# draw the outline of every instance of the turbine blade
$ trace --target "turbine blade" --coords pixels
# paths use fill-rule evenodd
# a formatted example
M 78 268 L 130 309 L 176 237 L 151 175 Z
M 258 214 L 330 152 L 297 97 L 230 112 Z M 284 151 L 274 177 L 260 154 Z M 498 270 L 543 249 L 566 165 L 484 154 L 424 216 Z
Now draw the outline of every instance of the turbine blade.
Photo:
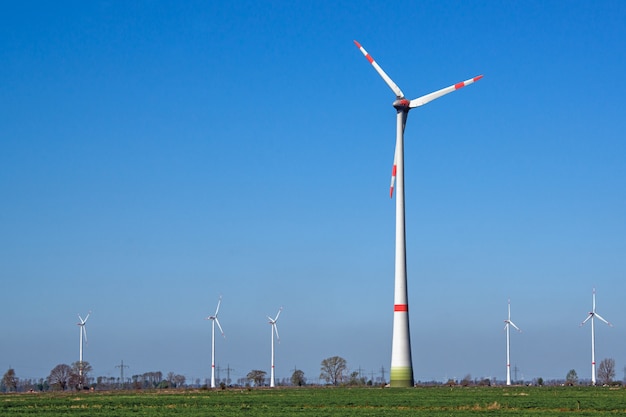
M 602 317 L 597 313 L 595 313 L 595 317 L 599 319 L 610 326 L 613 327 L 613 325 Z
M 510 321 L 511 316 L 510 307 L 510 298 L 508 301 L 508 320 Z
M 417 98 L 410 101 L 409 107 L 412 108 L 418 107 L 426 104 L 434 100 L 447 94 L 455 91 L 463 87 L 473 83 L 481 79 L 484 75 L 480 75 L 475 77 L 439 90 Z
M 214 316 L 217 317 L 219 310 L 221 302 L 222 297 L 220 295 L 218 302 L 215 314 Z
M 91 312 L 90 310 L 85 318 L 83 324 L 84 322 L 85 324 L 88 319 L 91 313 Z
M 83 326 L 82 328 L 83 332 L 83 336 L 84 338 L 85 344 L 88 344 L 87 335 L 86 326 Z
M 397 165 L 397 164 L 398 145 L 396 141 L 396 145 L 394 153 L 394 160 L 392 170 L 391 182 L 390 189 L 390 198 L 393 198 L 393 195 L 396 177 Z
M 595 314 L 596 302 L 595 298 L 596 292 L 595 288 L 593 288 L 592 295 L 592 310 Z
M 403 92 L 400 89 L 374 60 L 368 52 L 355 40 L 353 41 L 357 47 L 363 54 L 366 58 L 395 94 L 397 98 L 403 98 L 404 96 Z
M 511 321 L 509 321 L 510 325 L 514 327 L 514 328 L 520 332 L 522 331 Z
M 582 326 L 592 317 L 593 317 L 594 314 L 593 313 L 589 313 L 589 314 L 585 320 L 579 325 Z
M 216 317 L 214 320 L 216 324 L 217 324 L 220 331 L 223 337 L 225 338 L 225 335 L 223 330 L 218 319 Z
M 281 313 L 283 308 L 281 306 L 277 314 L 275 319 L 274 320 L 274 324 L 277 321 Z
M 274 322 L 273 327 L 274 332 L 275 331 L 277 340 L 280 344 L 280 338 L 278 332 L 277 326 Z

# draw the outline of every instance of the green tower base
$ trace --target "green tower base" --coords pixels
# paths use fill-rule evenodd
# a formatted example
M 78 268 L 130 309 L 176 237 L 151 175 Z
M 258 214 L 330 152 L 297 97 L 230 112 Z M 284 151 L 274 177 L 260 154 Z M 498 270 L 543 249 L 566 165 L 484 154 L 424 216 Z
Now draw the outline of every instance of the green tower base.
M 392 367 L 390 371 L 390 387 L 414 387 L 413 373 L 411 367 Z

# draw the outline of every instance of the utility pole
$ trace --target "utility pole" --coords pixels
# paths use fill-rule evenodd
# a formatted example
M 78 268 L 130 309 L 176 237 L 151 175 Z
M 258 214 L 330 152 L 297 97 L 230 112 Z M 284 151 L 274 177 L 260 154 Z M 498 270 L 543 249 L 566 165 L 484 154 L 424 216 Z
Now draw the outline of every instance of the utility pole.
M 120 368 L 121 376 L 120 380 L 121 382 L 121 388 L 125 387 L 124 386 L 124 368 L 128 368 L 128 365 L 124 365 L 124 363 L 122 359 L 120 365 L 116 365 L 116 368 Z
M 231 381 L 230 376 L 230 372 L 235 370 L 231 368 L 230 367 L 228 363 L 227 365 L 227 369 L 226 367 L 227 375 L 226 385 L 230 385 Z
M 518 374 L 518 368 L 516 364 L 514 367 L 514 377 L 515 381 L 514 382 L 518 381 L 517 372 Z
M 382 380 L 381 382 L 384 384 L 386 383 L 385 376 L 385 370 L 384 366 L 381 366 L 381 370 Z

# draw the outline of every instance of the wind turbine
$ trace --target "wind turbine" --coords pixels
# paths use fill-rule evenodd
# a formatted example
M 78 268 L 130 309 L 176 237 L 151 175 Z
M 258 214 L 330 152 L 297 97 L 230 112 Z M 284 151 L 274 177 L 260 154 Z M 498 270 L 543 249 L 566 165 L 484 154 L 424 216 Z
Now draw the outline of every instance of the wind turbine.
M 85 325 L 91 313 L 90 310 L 84 320 L 78 313 L 79 321 L 77 324 L 80 329 L 79 352 L 79 384 L 82 389 L 83 375 L 83 339 L 87 344 L 87 334 Z
M 404 187 L 404 131 L 409 110 L 426 104 L 442 96 L 452 92 L 481 79 L 481 75 L 411 100 L 406 99 L 403 92 L 399 88 L 374 60 L 364 48 L 355 40 L 355 44 L 397 97 L 392 106 L 397 110 L 397 124 L 396 143 L 389 196 L 393 198 L 394 184 L 397 180 L 396 191 L 396 229 L 395 274 L 394 311 L 390 385 L 400 387 L 413 386 L 413 375 L 410 341 L 406 263 L 405 214 Z
M 506 330 L 506 340 L 507 344 L 506 348 L 507 364 L 507 376 L 506 385 L 511 385 L 510 364 L 510 326 L 514 327 L 518 332 L 522 331 L 511 321 L 510 298 L 508 301 L 508 319 L 504 320 L 505 324 L 504 330 Z
M 215 313 L 215 314 L 207 317 L 206 320 L 211 320 L 212 324 L 212 338 L 211 351 L 212 355 L 211 360 L 211 388 L 216 388 L 215 379 L 215 325 L 216 323 L 223 337 L 225 338 L 225 336 L 218 319 L 218 314 L 221 302 L 222 297 L 220 295 Z
M 608 325 L 612 327 L 614 326 L 602 317 L 596 312 L 596 307 L 595 296 L 596 292 L 594 287 L 592 294 L 592 310 L 587 317 L 579 326 L 583 326 L 587 321 L 591 320 L 591 343 L 592 365 L 592 385 L 596 385 L 596 373 L 595 350 L 595 338 L 594 319 L 597 318 Z
M 273 320 L 269 315 L 267 317 L 271 326 L 271 364 L 270 383 L 270 387 L 275 387 L 275 380 L 274 349 L 274 332 L 276 336 L 276 339 L 280 342 L 279 336 L 276 324 L 282 310 L 281 306 L 275 318 Z

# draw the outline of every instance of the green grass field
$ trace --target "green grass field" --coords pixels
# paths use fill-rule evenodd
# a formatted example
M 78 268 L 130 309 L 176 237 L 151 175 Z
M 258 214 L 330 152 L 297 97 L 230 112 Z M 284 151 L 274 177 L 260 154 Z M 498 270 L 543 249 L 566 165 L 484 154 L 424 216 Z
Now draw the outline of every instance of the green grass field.
M 215 416 L 295 416 L 471 416 L 482 415 L 505 416 L 614 416 L 626 414 L 626 390 L 595 387 L 478 387 L 472 388 L 426 387 L 401 389 L 363 388 L 317 388 L 237 389 L 202 391 L 145 391 L 131 392 L 38 393 L 6 394 L 0 395 L 0 416 L 168 416 L 210 417 Z

